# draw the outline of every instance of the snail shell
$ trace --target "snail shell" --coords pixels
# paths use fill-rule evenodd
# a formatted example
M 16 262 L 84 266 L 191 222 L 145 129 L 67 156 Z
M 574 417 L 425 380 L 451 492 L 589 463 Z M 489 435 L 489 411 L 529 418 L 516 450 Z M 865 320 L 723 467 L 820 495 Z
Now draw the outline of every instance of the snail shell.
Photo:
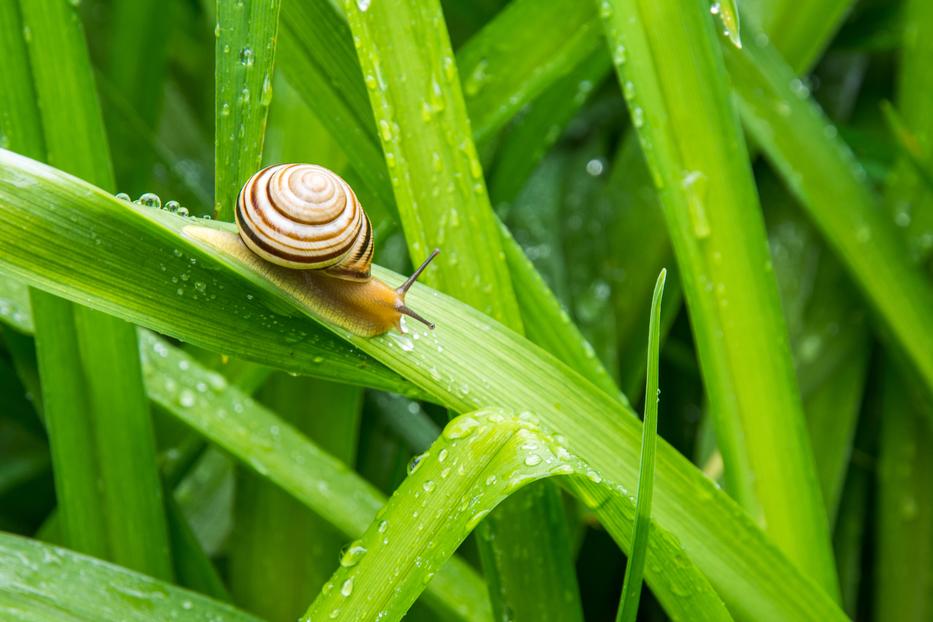
M 366 281 L 371 278 L 370 268 L 373 251 L 372 229 L 371 224 L 354 192 L 342 178 L 324 167 L 308 164 L 284 164 L 265 168 L 251 177 L 240 192 L 237 202 L 236 221 L 243 240 L 255 253 L 275 264 L 297 269 L 322 269 L 332 276 L 349 280 Z
M 324 318 L 361 336 L 379 335 L 394 327 L 401 330 L 400 317 L 407 315 L 433 328 L 434 325 L 406 306 L 404 300 L 407 291 L 439 251 L 435 250 L 405 283 L 395 290 L 371 275 L 373 240 L 371 224 L 354 192 L 342 178 L 324 167 L 308 164 L 283 164 L 268 167 L 254 174 L 246 183 L 238 196 L 235 217 L 241 241 L 254 253 L 272 264 L 302 271 L 306 301 Z

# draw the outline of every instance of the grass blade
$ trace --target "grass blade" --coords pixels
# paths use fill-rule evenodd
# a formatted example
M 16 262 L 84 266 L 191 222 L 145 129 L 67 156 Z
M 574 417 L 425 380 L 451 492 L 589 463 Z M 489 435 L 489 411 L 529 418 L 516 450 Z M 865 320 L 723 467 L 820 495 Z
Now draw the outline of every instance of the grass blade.
M 0 150 L 0 241 L 8 251 L 0 256 L 0 271 L 21 279 L 152 327 L 156 325 L 204 344 L 204 336 L 190 329 L 192 310 L 181 319 L 167 302 L 166 288 L 174 286 L 158 266 L 161 258 L 174 256 L 175 249 L 207 269 L 218 288 L 267 301 L 264 312 L 280 324 L 307 318 L 299 325 L 307 331 L 319 325 L 290 277 L 259 262 L 238 244 L 229 224 L 192 227 L 192 220 L 122 202 L 77 179 L 17 155 Z M 630 409 L 592 385 L 561 362 L 470 307 L 421 285 L 409 292 L 411 305 L 439 320 L 435 331 L 405 335 L 391 334 L 366 340 L 329 327 L 345 340 L 415 382 L 445 407 L 464 412 L 492 406 L 536 412 L 546 425 L 563 433 L 567 443 L 601 474 L 634 490 L 641 425 Z M 739 618 L 840 620 L 841 613 L 831 599 L 802 576 L 735 504 L 666 443 L 659 442 L 657 460 L 658 487 L 653 505 L 655 524 L 672 534 Z M 239 342 L 242 349 L 263 349 L 253 342 L 260 339 L 282 341 L 283 335 L 242 330 L 238 313 L 209 296 L 197 308 L 213 320 L 208 324 L 221 345 Z M 293 344 L 268 361 L 291 372 L 313 367 L 304 358 L 321 346 L 319 342 Z M 125 257 L 137 254 L 140 247 L 148 250 L 155 260 L 135 267 L 133 283 L 118 278 Z M 402 277 L 374 265 L 375 275 L 391 283 L 402 283 Z M 131 249 L 120 245 L 131 231 L 135 243 Z M 97 246 L 85 233 L 94 232 L 103 242 Z M 80 256 L 93 256 L 94 262 L 68 261 Z M 63 209 L 79 221 L 60 216 Z M 225 232 L 207 236 L 204 230 Z M 29 241 L 42 238 L 42 246 Z
M 929 484 L 933 471 L 933 433 L 928 425 L 933 407 L 924 391 L 889 362 L 885 374 L 880 436 L 876 536 L 877 546 L 875 602 L 874 612 L 876 619 L 926 620 L 933 614 L 933 595 L 929 589 L 933 576 L 930 560 L 933 553 L 933 489 Z
M 65 619 L 76 622 L 94 622 L 117 619 L 128 622 L 145 622 L 155 619 L 178 619 L 184 622 L 205 622 L 220 619 L 236 622 L 259 622 L 255 618 L 232 607 L 135 572 L 63 549 L 8 534 L 0 533 L 0 612 L 20 622 L 44 622 L 51 619 Z
M 651 521 L 651 503 L 653 488 L 654 464 L 657 430 L 657 415 L 659 398 L 658 375 L 658 365 L 660 342 L 661 299 L 663 295 L 666 271 L 662 269 L 655 286 L 652 301 L 649 330 L 645 407 L 643 431 L 635 510 L 636 515 L 631 549 L 624 579 L 619 610 L 616 618 L 617 622 L 634 622 L 637 616 Z
M 726 74 L 710 17 L 700 2 L 683 7 L 637 0 L 606 2 L 603 16 L 610 48 L 624 47 L 624 54 L 614 54 L 618 76 L 656 186 L 660 188 L 668 230 L 678 262 L 707 391 L 725 464 L 728 489 L 757 520 L 763 520 L 772 538 L 802 569 L 832 595 L 838 593 L 828 529 L 798 393 L 780 305 L 747 153 L 730 96 Z M 686 99 L 681 93 L 701 94 Z
M 893 224 L 883 210 L 878 209 L 874 195 L 866 183 L 865 173 L 815 103 L 808 97 L 806 88 L 772 48 L 757 36 L 749 36 L 749 42 L 741 51 L 724 48 L 724 55 L 739 96 L 740 108 L 746 126 L 827 240 L 888 329 L 891 338 L 908 356 L 928 385 L 933 387 L 933 332 L 927 318 L 933 303 L 933 287 L 914 263 Z
M 262 477 L 275 484 L 327 521 L 348 538 L 358 537 L 384 502 L 384 498 L 373 486 L 357 475 L 341 461 L 307 440 L 299 431 L 235 388 L 227 384 L 223 377 L 203 367 L 180 350 L 169 345 L 163 340 L 146 332 L 140 332 L 140 339 L 147 384 L 151 398 L 169 412 L 219 446 L 228 451 Z M 454 614 L 466 620 L 485 620 L 489 615 L 483 605 L 485 588 L 476 574 L 463 563 L 458 561 L 445 566 L 429 589 L 428 602 L 440 611 Z
M 540 427 L 531 412 L 520 415 L 494 409 L 471 413 L 452 420 L 431 448 L 416 459 L 408 477 L 355 545 L 360 554 L 340 567 L 307 612 L 303 620 L 398 620 L 462 540 L 502 501 L 531 483 L 548 478 L 584 481 L 594 486 L 593 469 L 562 445 L 559 439 Z M 647 554 L 653 562 L 649 567 L 649 581 L 667 584 L 660 596 L 667 612 L 675 620 L 731 620 L 730 616 L 701 573 L 688 562 L 677 572 L 668 572 L 663 561 L 672 557 L 673 541 L 662 532 L 653 532 Z M 600 499 L 609 528 L 632 520 L 625 510 L 606 499 Z M 619 496 L 627 494 L 611 481 L 600 481 L 599 488 L 607 495 Z M 586 503 L 597 500 L 588 491 L 581 495 Z
M 263 142 L 268 109 L 272 96 L 272 77 L 280 4 L 280 0 L 218 0 L 217 11 L 215 59 L 216 64 L 215 83 L 215 182 L 214 213 L 217 218 L 229 221 L 233 219 L 233 211 L 237 194 L 248 178 L 260 168 Z
M 165 80 L 168 46 L 173 22 L 175 5 L 153 0 L 144 0 L 133 2 L 117 2 L 112 5 L 111 25 L 109 29 L 110 45 L 106 75 L 112 92 L 116 94 L 132 113 L 134 121 L 138 121 L 147 133 L 152 133 L 157 124 L 162 105 L 162 86 Z M 152 151 L 142 148 L 147 135 L 123 120 L 107 125 L 118 187 L 134 196 L 150 190 L 146 186 L 149 180 L 154 159 Z
M 67 541 L 78 548 L 161 578 L 172 577 L 168 537 L 155 458 L 154 438 L 139 365 L 134 328 L 123 321 L 49 297 L 46 293 L 36 293 L 32 300 L 39 337 L 38 350 L 47 425 L 53 432 L 50 436 L 56 482 Z M 43 105 L 29 122 L 38 123 L 39 113 L 49 160 L 102 185 L 113 187 L 112 170 L 83 33 L 75 7 L 54 3 L 21 2 L 23 26 L 30 34 L 27 43 L 36 93 Z M 87 499 L 101 499 L 100 503 L 89 503 Z
M 526 104 L 532 101 L 560 77 L 573 73 L 579 63 L 598 48 L 601 35 L 598 22 L 591 19 L 595 11 L 590 3 L 559 0 L 518 0 L 510 3 L 457 52 L 457 63 L 462 77 L 464 97 L 477 144 L 485 144 Z
M 321 112 L 319 118 L 338 136 L 351 162 L 362 174 L 357 176 L 366 183 L 366 192 L 384 205 L 367 204 L 367 210 L 372 214 L 374 208 L 395 212 L 392 190 L 367 96 L 363 76 L 355 56 L 349 30 L 343 19 L 328 2 L 285 3 L 283 53 L 290 47 L 294 53 L 288 56 L 299 63 L 295 68 L 283 60 L 282 67 L 306 102 Z M 523 321 L 528 337 L 586 374 L 589 379 L 611 394 L 617 394 L 617 389 L 608 373 L 591 354 L 592 350 L 571 322 L 565 322 L 562 309 L 506 230 L 499 227 L 516 297 L 521 299 Z M 506 73 L 513 60 L 510 56 L 496 54 L 488 59 L 488 71 L 498 74 Z M 467 76 L 474 70 L 464 65 L 461 72 Z M 527 76 L 512 74 L 513 81 L 523 80 Z M 470 110 L 471 117 L 484 113 Z M 294 30 L 294 37 L 287 35 L 290 27 Z M 537 17 L 536 11 L 528 17 Z
M 269 620 L 295 620 L 304 610 L 331 573 L 345 537 L 324 520 L 266 479 L 242 470 L 238 475 L 236 498 L 236 531 L 229 552 L 231 588 L 239 604 Z M 260 390 L 259 398 L 272 410 L 336 459 L 352 467 L 355 458 L 362 392 L 360 388 L 307 378 L 296 378 L 280 373 L 271 377 Z

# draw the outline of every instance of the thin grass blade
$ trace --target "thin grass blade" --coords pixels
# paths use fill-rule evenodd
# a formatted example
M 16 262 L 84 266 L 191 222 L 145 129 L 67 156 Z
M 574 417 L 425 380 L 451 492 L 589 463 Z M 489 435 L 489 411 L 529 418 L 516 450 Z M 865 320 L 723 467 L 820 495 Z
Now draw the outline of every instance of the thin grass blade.
M 649 533 L 651 528 L 651 503 L 652 499 L 659 395 L 658 380 L 658 365 L 660 345 L 661 300 L 667 271 L 662 269 L 654 289 L 650 316 L 644 418 L 638 481 L 636 492 L 635 518 L 631 549 L 628 559 L 616 622 L 634 622 L 637 616 L 645 564 Z

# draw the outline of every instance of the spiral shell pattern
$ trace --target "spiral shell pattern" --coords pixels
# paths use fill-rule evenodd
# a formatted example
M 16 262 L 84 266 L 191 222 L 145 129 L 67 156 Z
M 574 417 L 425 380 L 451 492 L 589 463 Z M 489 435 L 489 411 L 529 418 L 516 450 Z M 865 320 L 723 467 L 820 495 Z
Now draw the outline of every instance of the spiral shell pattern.
M 322 269 L 334 276 L 350 280 L 369 280 L 373 250 L 372 227 L 355 194 L 343 179 L 324 167 L 307 164 L 282 164 L 268 167 L 253 175 L 242 189 L 237 201 L 236 220 L 241 238 L 248 247 L 263 258 L 278 265 L 300 269 Z

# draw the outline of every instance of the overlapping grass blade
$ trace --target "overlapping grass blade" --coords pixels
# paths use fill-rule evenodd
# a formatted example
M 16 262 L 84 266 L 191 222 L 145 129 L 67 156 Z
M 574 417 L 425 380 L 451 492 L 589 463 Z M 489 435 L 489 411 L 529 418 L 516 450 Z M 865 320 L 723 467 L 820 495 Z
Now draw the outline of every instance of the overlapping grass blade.
M 933 553 L 933 491 L 929 484 L 933 471 L 933 410 L 928 383 L 925 391 L 919 386 L 910 370 L 902 370 L 893 356 L 888 356 L 884 368 L 879 450 L 875 572 L 874 613 L 878 620 L 893 616 L 907 620 L 920 620 L 933 616 L 933 599 L 929 587 L 933 581 L 933 567 L 928 561 Z M 930 118 L 929 97 L 922 90 L 933 83 L 933 72 L 921 55 L 933 52 L 933 8 L 929 3 L 913 0 L 907 3 L 903 17 L 906 30 L 897 89 L 898 105 L 903 114 L 903 123 L 917 140 L 917 149 L 929 150 L 933 123 Z M 896 214 L 909 204 L 922 221 L 912 226 L 912 237 L 931 222 L 924 215 L 933 205 L 933 192 L 908 155 L 900 158 L 887 186 L 887 209 Z
M 370 213 L 373 207 L 395 213 L 392 191 L 376 133 L 376 127 L 366 96 L 366 87 L 354 53 L 348 27 L 329 2 L 318 2 L 304 4 L 286 3 L 284 17 L 283 55 L 288 48 L 294 51 L 287 56 L 299 65 L 294 67 L 285 59 L 282 64 L 285 73 L 308 104 L 321 111 L 319 118 L 338 137 L 351 162 L 361 174 L 356 177 L 366 183 L 366 194 L 381 201 L 384 205 L 366 204 Z M 499 228 L 516 296 L 520 299 L 523 323 L 528 337 L 586 374 L 589 379 L 612 394 L 618 392 L 611 378 L 591 353 L 591 349 L 571 322 L 566 322 L 560 306 L 504 228 Z M 487 59 L 489 73 L 501 74 L 513 62 L 513 58 L 499 54 Z M 469 75 L 473 68 L 460 66 L 461 75 Z M 294 30 L 296 38 L 289 43 L 289 27 Z M 527 76 L 511 74 L 513 81 L 520 81 Z M 471 119 L 482 112 L 470 110 Z M 592 45 L 599 46 L 595 38 Z
M 287 492 L 339 530 L 347 539 L 361 534 L 384 501 L 384 497 L 370 484 L 354 473 L 345 463 L 308 441 L 300 432 L 237 389 L 228 385 L 223 377 L 203 367 L 182 352 L 150 333 L 140 332 L 146 378 L 151 398 L 173 415 L 231 453 L 258 474 Z M 428 602 L 442 610 L 469 620 L 484 620 L 489 611 L 483 607 L 484 587 L 480 579 L 462 562 L 454 562 L 441 571 L 429 591 Z M 328 572 L 337 558 L 333 557 L 330 566 L 318 569 Z M 176 371 L 185 368 L 184 375 Z
M 759 37 L 751 36 L 747 45 L 740 51 L 724 47 L 724 55 L 739 96 L 738 100 L 745 124 L 848 270 L 886 327 L 891 339 L 905 352 L 928 386 L 933 387 L 933 331 L 927 318 L 933 306 L 933 287 L 914 264 L 893 223 L 881 209 L 866 182 L 865 173 L 815 103 L 807 97 L 808 91 L 772 48 Z
M 752 21 L 766 34 L 772 45 L 782 53 L 797 74 L 806 73 L 818 59 L 854 4 L 854 0 L 821 0 L 804 4 L 785 0 L 742 0 L 738 2 L 741 14 L 747 12 Z M 745 33 L 742 39 L 743 44 L 749 42 L 752 36 L 760 36 L 759 32 Z
M 662 270 L 655 285 L 650 313 L 644 417 L 635 511 L 636 515 L 631 548 L 626 568 L 618 614 L 616 618 L 617 622 L 634 622 L 637 616 L 651 521 L 651 505 L 653 489 L 654 461 L 657 433 L 657 422 L 659 397 L 658 364 L 660 344 L 661 301 L 667 272 Z
M 306 331 L 319 326 L 316 320 L 298 321 L 298 314 L 312 315 L 289 277 L 257 262 L 220 223 L 191 229 L 192 220 L 124 203 L 66 174 L 5 151 L 0 151 L 0 239 L 7 251 L 0 258 L 0 271 L 153 327 L 159 327 L 204 343 L 204 338 L 181 324 L 190 323 L 162 300 L 176 288 L 160 269 L 160 260 L 177 252 L 192 257 L 212 276 L 211 286 L 265 301 L 265 321 L 288 322 L 291 317 Z M 338 335 L 412 380 L 446 407 L 462 412 L 493 406 L 535 412 L 549 428 L 559 430 L 568 445 L 603 476 L 634 489 L 640 426 L 631 411 L 557 360 L 473 309 L 420 285 L 409 293 L 411 304 L 439 321 L 436 330 L 361 339 L 329 326 Z M 658 485 L 654 502 L 655 523 L 678 539 L 685 555 L 705 573 L 735 616 L 745 619 L 840 619 L 841 613 L 831 599 L 802 576 L 733 502 L 663 441 L 656 456 Z M 220 299 L 207 296 L 198 307 L 213 320 L 212 334 L 218 343 L 239 342 L 241 350 L 266 351 L 266 360 L 291 371 L 309 370 L 308 357 L 321 343 L 300 343 L 279 351 L 277 358 L 254 341 L 283 339 L 262 331 L 243 331 L 237 314 Z M 155 260 L 135 265 L 133 283 L 120 279 L 119 265 L 129 256 L 139 257 L 139 247 Z M 194 242 L 190 236 L 208 237 L 226 250 L 220 252 Z M 376 267 L 376 275 L 391 283 L 401 283 L 402 277 Z M 131 230 L 134 247 L 120 245 Z M 97 246 L 87 234 L 91 231 L 102 240 Z M 61 218 L 61 209 L 79 221 Z M 71 261 L 78 257 L 93 257 L 95 261 Z M 632 529 L 630 523 L 619 526 L 620 532 Z M 205 229 L 227 233 L 206 235 Z
M 37 344 L 46 425 L 49 429 L 59 505 L 63 518 L 66 541 L 77 548 L 164 579 L 172 576 L 168 537 L 155 459 L 154 437 L 142 383 L 134 328 L 122 321 L 36 291 L 31 300 L 39 338 Z M 30 81 L 43 105 L 30 111 L 23 106 L 14 111 L 22 116 L 13 122 L 40 125 L 49 161 L 102 185 L 113 187 L 113 175 L 83 32 L 74 7 L 59 4 L 21 2 L 22 28 L 31 34 L 26 40 L 30 64 L 21 66 L 18 74 L 26 79 L 9 87 L 29 89 Z M 14 37 L 21 31 L 9 22 L 4 36 Z M 40 145 L 28 145 L 27 151 L 40 151 Z M 100 503 L 87 503 L 88 498 L 100 499 Z
M 236 495 L 235 534 L 229 549 L 231 590 L 240 605 L 270 620 L 293 620 L 300 616 L 332 571 L 347 538 L 320 516 L 310 511 L 266 478 L 241 469 L 238 474 Z M 361 388 L 308 378 L 293 378 L 281 372 L 269 378 L 258 393 L 258 398 L 270 409 L 336 459 L 352 467 L 355 457 L 362 393 Z
M 860 297 L 837 259 L 821 245 L 818 233 L 805 217 L 788 192 L 773 175 L 764 173 L 758 176 L 767 225 L 775 275 L 777 279 L 793 351 L 812 446 L 820 450 L 814 455 L 819 480 L 830 524 L 834 521 L 847 470 L 867 373 L 871 346 L 867 314 L 860 306 Z
M 235 201 L 239 190 L 249 177 L 259 169 L 268 110 L 272 95 L 272 82 L 280 4 L 280 0 L 219 0 L 217 7 L 215 62 L 215 181 L 214 214 L 220 219 L 232 221 Z
M 490 206 L 455 63 L 438 0 L 416 1 L 362 6 L 352 1 L 343 3 L 357 47 L 410 256 L 416 261 L 437 246 L 444 250 L 424 279 L 520 333 L 523 323 L 498 232 L 498 224 Z M 559 506 L 559 492 L 554 487 L 543 496 L 526 496 L 503 505 L 484 525 L 479 543 L 495 612 L 501 617 L 509 612 L 520 618 L 539 619 L 550 616 L 568 620 L 583 619 L 567 531 L 559 513 L 546 520 L 548 506 Z M 404 30 L 411 34 L 403 39 L 396 35 Z
M 592 468 L 561 443 L 560 439 L 541 427 L 531 413 L 520 415 L 495 409 L 466 414 L 451 421 L 430 449 L 418 457 L 409 475 L 353 548 L 357 552 L 340 567 L 308 610 L 304 620 L 332 619 L 343 620 L 383 619 L 387 621 L 400 619 L 420 592 L 463 539 L 503 500 L 533 482 L 548 478 L 575 480 L 598 486 L 604 496 L 627 497 L 627 493 L 614 482 L 597 479 Z M 673 559 L 678 548 L 667 533 L 653 531 L 647 551 L 653 562 L 649 567 L 649 581 L 665 585 L 658 593 L 667 613 L 675 620 L 732 620 L 722 603 L 697 568 L 687 561 L 672 573 L 662 560 Z M 594 495 L 590 489 L 569 487 L 587 503 L 599 504 L 608 529 L 617 537 L 617 525 L 630 521 L 629 509 Z
M 708 12 L 697 2 L 684 7 L 634 0 L 620 0 L 602 5 L 610 49 L 624 49 L 613 54 L 622 88 L 652 176 L 660 194 L 688 305 L 706 389 L 726 467 L 727 488 L 756 519 L 764 521 L 771 536 L 799 567 L 832 595 L 837 591 L 830 539 L 794 375 L 787 338 L 747 152 L 730 95 L 728 80 Z
M 598 23 L 591 19 L 593 8 L 589 3 L 546 0 L 519 0 L 509 4 L 457 52 L 457 63 L 460 71 L 465 101 L 477 144 L 483 144 L 492 138 L 524 105 L 533 100 L 562 76 L 575 73 L 579 63 L 599 47 L 600 32 Z
M 51 619 L 66 619 L 78 622 L 93 622 L 115 619 L 131 622 L 146 622 L 156 619 L 178 619 L 187 622 L 206 622 L 219 619 L 241 622 L 259 622 L 255 618 L 230 606 L 138 573 L 60 548 L 0 532 L 0 614 L 22 622 L 44 622 Z

